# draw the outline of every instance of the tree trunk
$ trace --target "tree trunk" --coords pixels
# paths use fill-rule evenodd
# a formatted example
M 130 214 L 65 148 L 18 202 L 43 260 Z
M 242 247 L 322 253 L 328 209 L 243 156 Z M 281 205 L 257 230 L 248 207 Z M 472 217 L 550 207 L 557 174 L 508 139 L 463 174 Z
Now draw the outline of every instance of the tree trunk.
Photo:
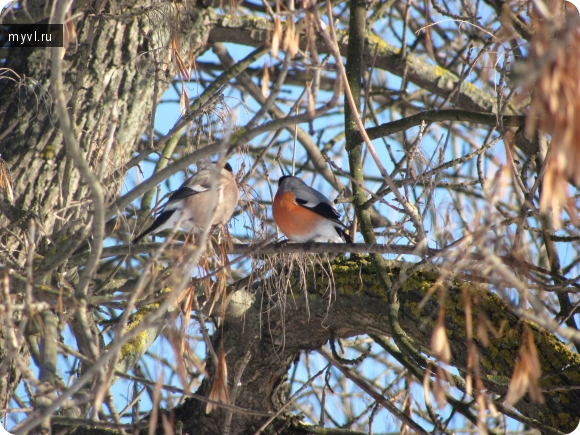
M 118 196 L 125 172 L 124 166 L 137 150 L 151 119 L 153 104 L 158 102 L 172 80 L 174 71 L 168 46 L 171 35 L 179 33 L 181 45 L 195 56 L 199 47 L 203 47 L 209 30 L 204 24 L 204 17 L 212 11 L 208 9 L 184 9 L 182 5 L 127 0 L 111 2 L 92 1 L 73 11 L 73 23 L 80 43 L 77 47 L 74 41 L 67 47 L 62 64 L 65 100 L 78 143 L 93 171 L 104 163 L 105 207 Z M 38 235 L 36 253 L 41 269 L 49 270 L 66 258 L 65 252 L 72 252 L 87 240 L 91 223 L 91 207 L 86 207 L 89 193 L 71 159 L 66 156 L 62 133 L 50 93 L 50 48 L 9 48 L 0 86 L 0 153 L 8 172 L 14 199 L 0 188 L 0 239 L 2 246 L 0 261 L 13 269 L 23 270 L 26 265 L 26 247 L 23 241 L 31 219 L 35 221 Z M 7 365 L 4 325 L 0 325 L 0 334 L 4 343 L 0 343 L 0 355 L 5 363 L 0 366 L 0 398 L 8 397 L 20 378 L 19 369 Z M 58 278 L 53 275 L 52 279 L 41 277 L 43 283 L 61 287 L 63 277 Z M 112 126 L 116 127 L 112 147 L 108 152 L 104 149 Z M 16 289 L 21 284 L 12 278 L 10 285 Z M 26 346 L 22 346 L 22 356 L 28 361 Z M 69 275 L 66 279 L 74 281 L 74 277 Z

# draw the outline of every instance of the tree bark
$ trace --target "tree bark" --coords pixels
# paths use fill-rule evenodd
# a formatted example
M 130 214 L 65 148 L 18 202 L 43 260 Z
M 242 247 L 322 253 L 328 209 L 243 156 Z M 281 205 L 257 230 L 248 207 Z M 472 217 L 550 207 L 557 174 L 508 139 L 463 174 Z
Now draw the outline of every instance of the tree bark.
M 170 61 L 168 45 L 172 32 L 179 32 L 181 45 L 195 57 L 207 40 L 209 29 L 204 22 L 213 10 L 193 7 L 187 10 L 176 4 L 127 0 L 112 2 L 97 1 L 76 3 L 74 26 L 80 43 L 68 45 L 62 62 L 64 90 L 69 115 L 78 144 L 95 174 L 99 165 L 104 164 L 104 178 L 110 180 L 105 186 L 105 207 L 118 196 L 125 171 L 124 166 L 137 150 L 151 119 L 153 105 L 158 102 L 173 78 L 174 68 Z M 62 261 L 86 241 L 91 231 L 91 207 L 85 207 L 90 196 L 87 186 L 81 183 L 79 174 L 65 152 L 62 133 L 50 93 L 50 50 L 45 48 L 9 48 L 0 88 L 0 155 L 9 171 L 13 200 L 4 189 L 0 189 L 0 238 L 2 245 L 0 261 L 13 269 L 23 270 L 26 263 L 26 249 L 17 233 L 28 229 L 29 221 L 34 218 L 37 227 L 36 260 L 42 265 L 37 269 L 64 271 Z M 8 397 L 21 378 L 17 366 L 5 364 L 0 365 L 0 398 Z M 105 148 L 112 124 L 116 126 L 112 147 L 107 154 Z M 13 292 L 24 291 L 21 283 L 13 278 L 10 283 Z M 62 275 L 44 283 L 60 287 Z M 10 352 L 0 343 L 1 360 Z M 26 346 L 22 345 L 22 357 L 28 361 Z M 3 341 L 8 339 L 1 325 L 0 331 Z M 34 297 L 43 297 L 35 286 Z M 66 276 L 74 283 L 74 274 Z M 43 12 L 31 10 L 32 16 Z

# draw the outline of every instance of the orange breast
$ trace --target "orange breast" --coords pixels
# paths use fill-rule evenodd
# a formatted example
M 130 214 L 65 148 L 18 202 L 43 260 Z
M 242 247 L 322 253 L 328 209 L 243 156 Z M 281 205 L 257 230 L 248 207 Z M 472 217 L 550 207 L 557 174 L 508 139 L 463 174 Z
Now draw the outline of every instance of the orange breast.
M 284 235 L 290 239 L 294 237 L 306 236 L 314 232 L 319 223 L 323 218 L 316 213 L 296 204 L 294 195 L 290 192 L 276 195 L 272 206 L 274 220 Z

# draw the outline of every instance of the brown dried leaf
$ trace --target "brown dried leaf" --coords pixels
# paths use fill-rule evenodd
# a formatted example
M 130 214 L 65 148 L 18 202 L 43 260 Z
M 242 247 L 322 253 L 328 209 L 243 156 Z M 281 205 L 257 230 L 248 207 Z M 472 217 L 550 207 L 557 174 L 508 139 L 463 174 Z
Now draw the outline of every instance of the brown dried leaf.
M 477 338 L 484 347 L 489 347 L 489 337 L 487 329 L 487 324 L 489 321 L 486 314 L 482 311 L 479 311 L 478 316 L 477 330 L 476 332 Z
M 227 365 L 225 353 L 223 346 L 220 349 L 218 356 L 218 363 L 215 378 L 208 398 L 213 401 L 229 404 L 231 403 L 227 383 L 227 379 L 228 375 L 227 370 Z M 208 403 L 206 407 L 206 414 L 209 414 L 216 406 L 210 403 Z
M 176 63 L 178 71 L 179 76 L 182 81 L 186 81 L 190 80 L 190 76 L 189 71 L 179 51 L 176 50 L 174 53 L 174 59 Z
M 188 96 L 184 85 L 182 84 L 181 94 L 180 101 L 180 108 L 182 115 L 186 114 L 190 106 L 190 101 Z
M 313 60 L 315 65 L 319 65 L 320 61 L 316 44 L 316 34 L 317 20 L 315 14 L 309 10 L 313 5 L 313 1 L 305 0 L 304 3 L 304 9 L 307 11 L 304 15 L 304 46 L 306 51 L 309 51 L 310 56 Z
M 546 164 L 545 176 L 542 181 L 540 208 L 543 213 L 553 211 L 554 227 L 560 227 L 561 208 L 566 208 L 571 218 L 577 221 L 577 211 L 567 192 L 567 184 L 571 183 L 580 188 L 580 173 L 577 169 L 580 164 L 580 124 L 577 119 L 580 108 L 580 82 L 577 78 L 577 73 L 580 68 L 580 29 L 567 26 L 564 14 L 556 10 L 560 6 L 560 2 L 551 2 L 552 16 L 548 19 L 539 19 L 536 14 L 532 15 L 535 33 L 530 45 L 530 54 L 527 62 L 530 69 L 537 72 L 522 90 L 531 95 L 530 109 L 526 118 L 526 132 L 530 137 L 538 130 L 542 130 L 552 138 Z
M 533 339 L 533 334 L 528 329 L 526 334 L 527 338 L 528 360 L 530 374 L 530 386 L 529 395 L 532 402 L 539 403 L 544 403 L 544 399 L 539 386 L 539 382 L 542 372 L 536 346 Z
M 6 195 L 10 202 L 14 203 L 14 198 L 10 180 L 10 174 L 4 160 L 0 156 L 0 189 L 3 189 Z
M 199 80 L 197 72 L 196 58 L 195 55 L 194 50 L 190 49 L 189 54 L 188 63 L 189 61 L 188 66 L 189 75 L 191 78 L 191 70 L 193 69 L 194 74 L 193 78 L 197 81 Z
M 168 340 L 172 347 L 175 356 L 176 370 L 179 379 L 181 383 L 184 390 L 188 391 L 189 385 L 188 378 L 182 351 L 184 335 L 180 333 L 174 329 L 167 329 L 166 336 Z
M 462 287 L 462 297 L 464 304 L 465 328 L 466 334 L 466 338 L 469 342 L 472 338 L 473 334 L 472 305 L 472 302 L 470 292 L 467 287 Z
M 63 27 L 63 46 L 61 52 L 61 60 L 64 56 L 70 43 L 77 41 L 77 36 L 75 26 L 71 18 L 71 10 L 67 10 L 65 17 L 65 23 Z
M 176 51 L 179 51 L 180 47 L 180 41 L 179 37 L 176 33 L 172 31 L 170 35 L 169 45 L 171 54 L 173 55 Z
M 493 333 L 495 338 L 501 338 L 503 334 L 506 327 L 507 324 L 508 326 L 508 321 L 505 319 L 501 321 L 501 322 L 499 330 L 496 331 L 490 321 L 487 323 L 488 329 L 490 329 Z
M 431 402 L 430 393 L 431 392 L 430 383 L 431 367 L 428 363 L 423 380 L 424 399 L 427 406 L 431 406 Z
M 479 367 L 479 355 L 475 344 L 472 340 L 468 348 L 467 364 L 466 387 L 465 392 L 479 400 L 479 396 L 485 396 L 480 393 L 485 389 L 481 380 L 481 373 Z M 473 379 L 475 379 L 475 389 L 473 389 Z M 475 393 L 472 392 L 475 390 Z
M 266 98 L 268 97 L 269 93 L 270 80 L 270 76 L 268 66 L 266 61 L 263 68 L 263 73 L 261 81 L 261 87 L 262 95 Z
M 526 392 L 529 392 L 530 398 L 534 403 L 543 403 L 544 399 L 539 387 L 538 383 L 541 376 L 541 368 L 537 351 L 533 338 L 533 333 L 525 326 L 523 334 L 522 344 L 519 351 L 519 358 L 515 366 L 506 397 L 506 402 L 511 405 L 515 404 L 523 397 Z
M 525 335 L 527 348 L 530 356 L 530 370 L 533 376 L 539 379 L 541 376 L 541 367 L 536 346 L 534 340 L 532 332 L 527 328 L 525 330 Z
M 75 26 L 72 21 L 67 21 L 63 27 L 64 32 L 63 33 L 63 45 L 61 54 L 61 58 L 63 58 L 70 43 L 77 41 L 77 36 Z M 67 18 L 70 17 L 70 12 L 67 13 Z
M 472 386 L 472 380 L 473 380 L 472 376 L 470 372 L 468 372 L 465 379 L 465 392 L 466 394 L 471 396 L 472 394 L 473 387 Z
M 283 32 L 280 16 L 276 16 L 274 23 L 274 29 L 272 39 L 272 45 L 271 54 L 272 58 L 276 58 L 278 53 L 282 36 L 282 30 Z
M 216 282 L 213 285 L 213 293 L 212 302 L 209 311 L 210 316 L 215 306 L 224 295 L 225 298 L 225 294 L 227 285 L 225 273 L 218 273 Z M 222 313 L 221 311 L 222 319 L 225 315 L 225 309 L 227 304 L 221 304 Z
M 298 53 L 299 49 L 300 37 L 302 29 L 303 22 L 299 21 L 296 26 L 296 28 L 294 31 L 294 36 L 290 41 L 290 43 L 288 49 L 291 58 L 294 58 L 297 53 Z
M 289 48 L 293 43 L 294 45 L 294 24 L 291 17 L 287 19 L 286 24 L 286 28 L 284 34 L 284 38 L 282 44 L 282 49 L 286 51 L 290 49 Z
M 177 69 L 177 71 L 181 81 L 186 81 L 190 80 L 190 72 L 186 65 L 185 61 L 181 55 L 181 38 L 178 32 L 172 31 L 170 36 L 169 47 Z
M 506 402 L 511 405 L 512 405 L 521 399 L 527 390 L 530 382 L 529 374 L 525 367 L 526 361 L 521 355 L 519 359 L 516 363 L 512 377 L 509 386 L 506 398 Z
M 437 320 L 433 332 L 431 342 L 431 348 L 433 355 L 446 364 L 450 363 L 451 357 L 451 352 L 446 330 L 444 323 L 445 311 L 443 305 L 439 309 Z

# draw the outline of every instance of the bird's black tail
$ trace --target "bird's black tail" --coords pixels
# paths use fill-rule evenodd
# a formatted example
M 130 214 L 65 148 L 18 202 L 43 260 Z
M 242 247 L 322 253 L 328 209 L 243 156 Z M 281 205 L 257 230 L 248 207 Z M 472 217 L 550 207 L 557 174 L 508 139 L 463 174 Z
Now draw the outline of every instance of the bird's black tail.
M 353 239 L 349 233 L 344 229 L 339 227 L 335 227 L 337 231 L 340 236 L 344 241 L 346 243 L 352 244 L 353 243 Z
M 132 240 L 131 242 L 132 244 L 136 244 L 143 238 L 149 234 L 148 230 L 144 231 L 139 235 Z
M 150 227 L 148 228 L 135 238 L 133 239 L 132 244 L 136 244 L 143 238 L 156 230 L 168 220 L 174 212 L 176 210 L 168 210 L 162 212 L 156 219 Z

